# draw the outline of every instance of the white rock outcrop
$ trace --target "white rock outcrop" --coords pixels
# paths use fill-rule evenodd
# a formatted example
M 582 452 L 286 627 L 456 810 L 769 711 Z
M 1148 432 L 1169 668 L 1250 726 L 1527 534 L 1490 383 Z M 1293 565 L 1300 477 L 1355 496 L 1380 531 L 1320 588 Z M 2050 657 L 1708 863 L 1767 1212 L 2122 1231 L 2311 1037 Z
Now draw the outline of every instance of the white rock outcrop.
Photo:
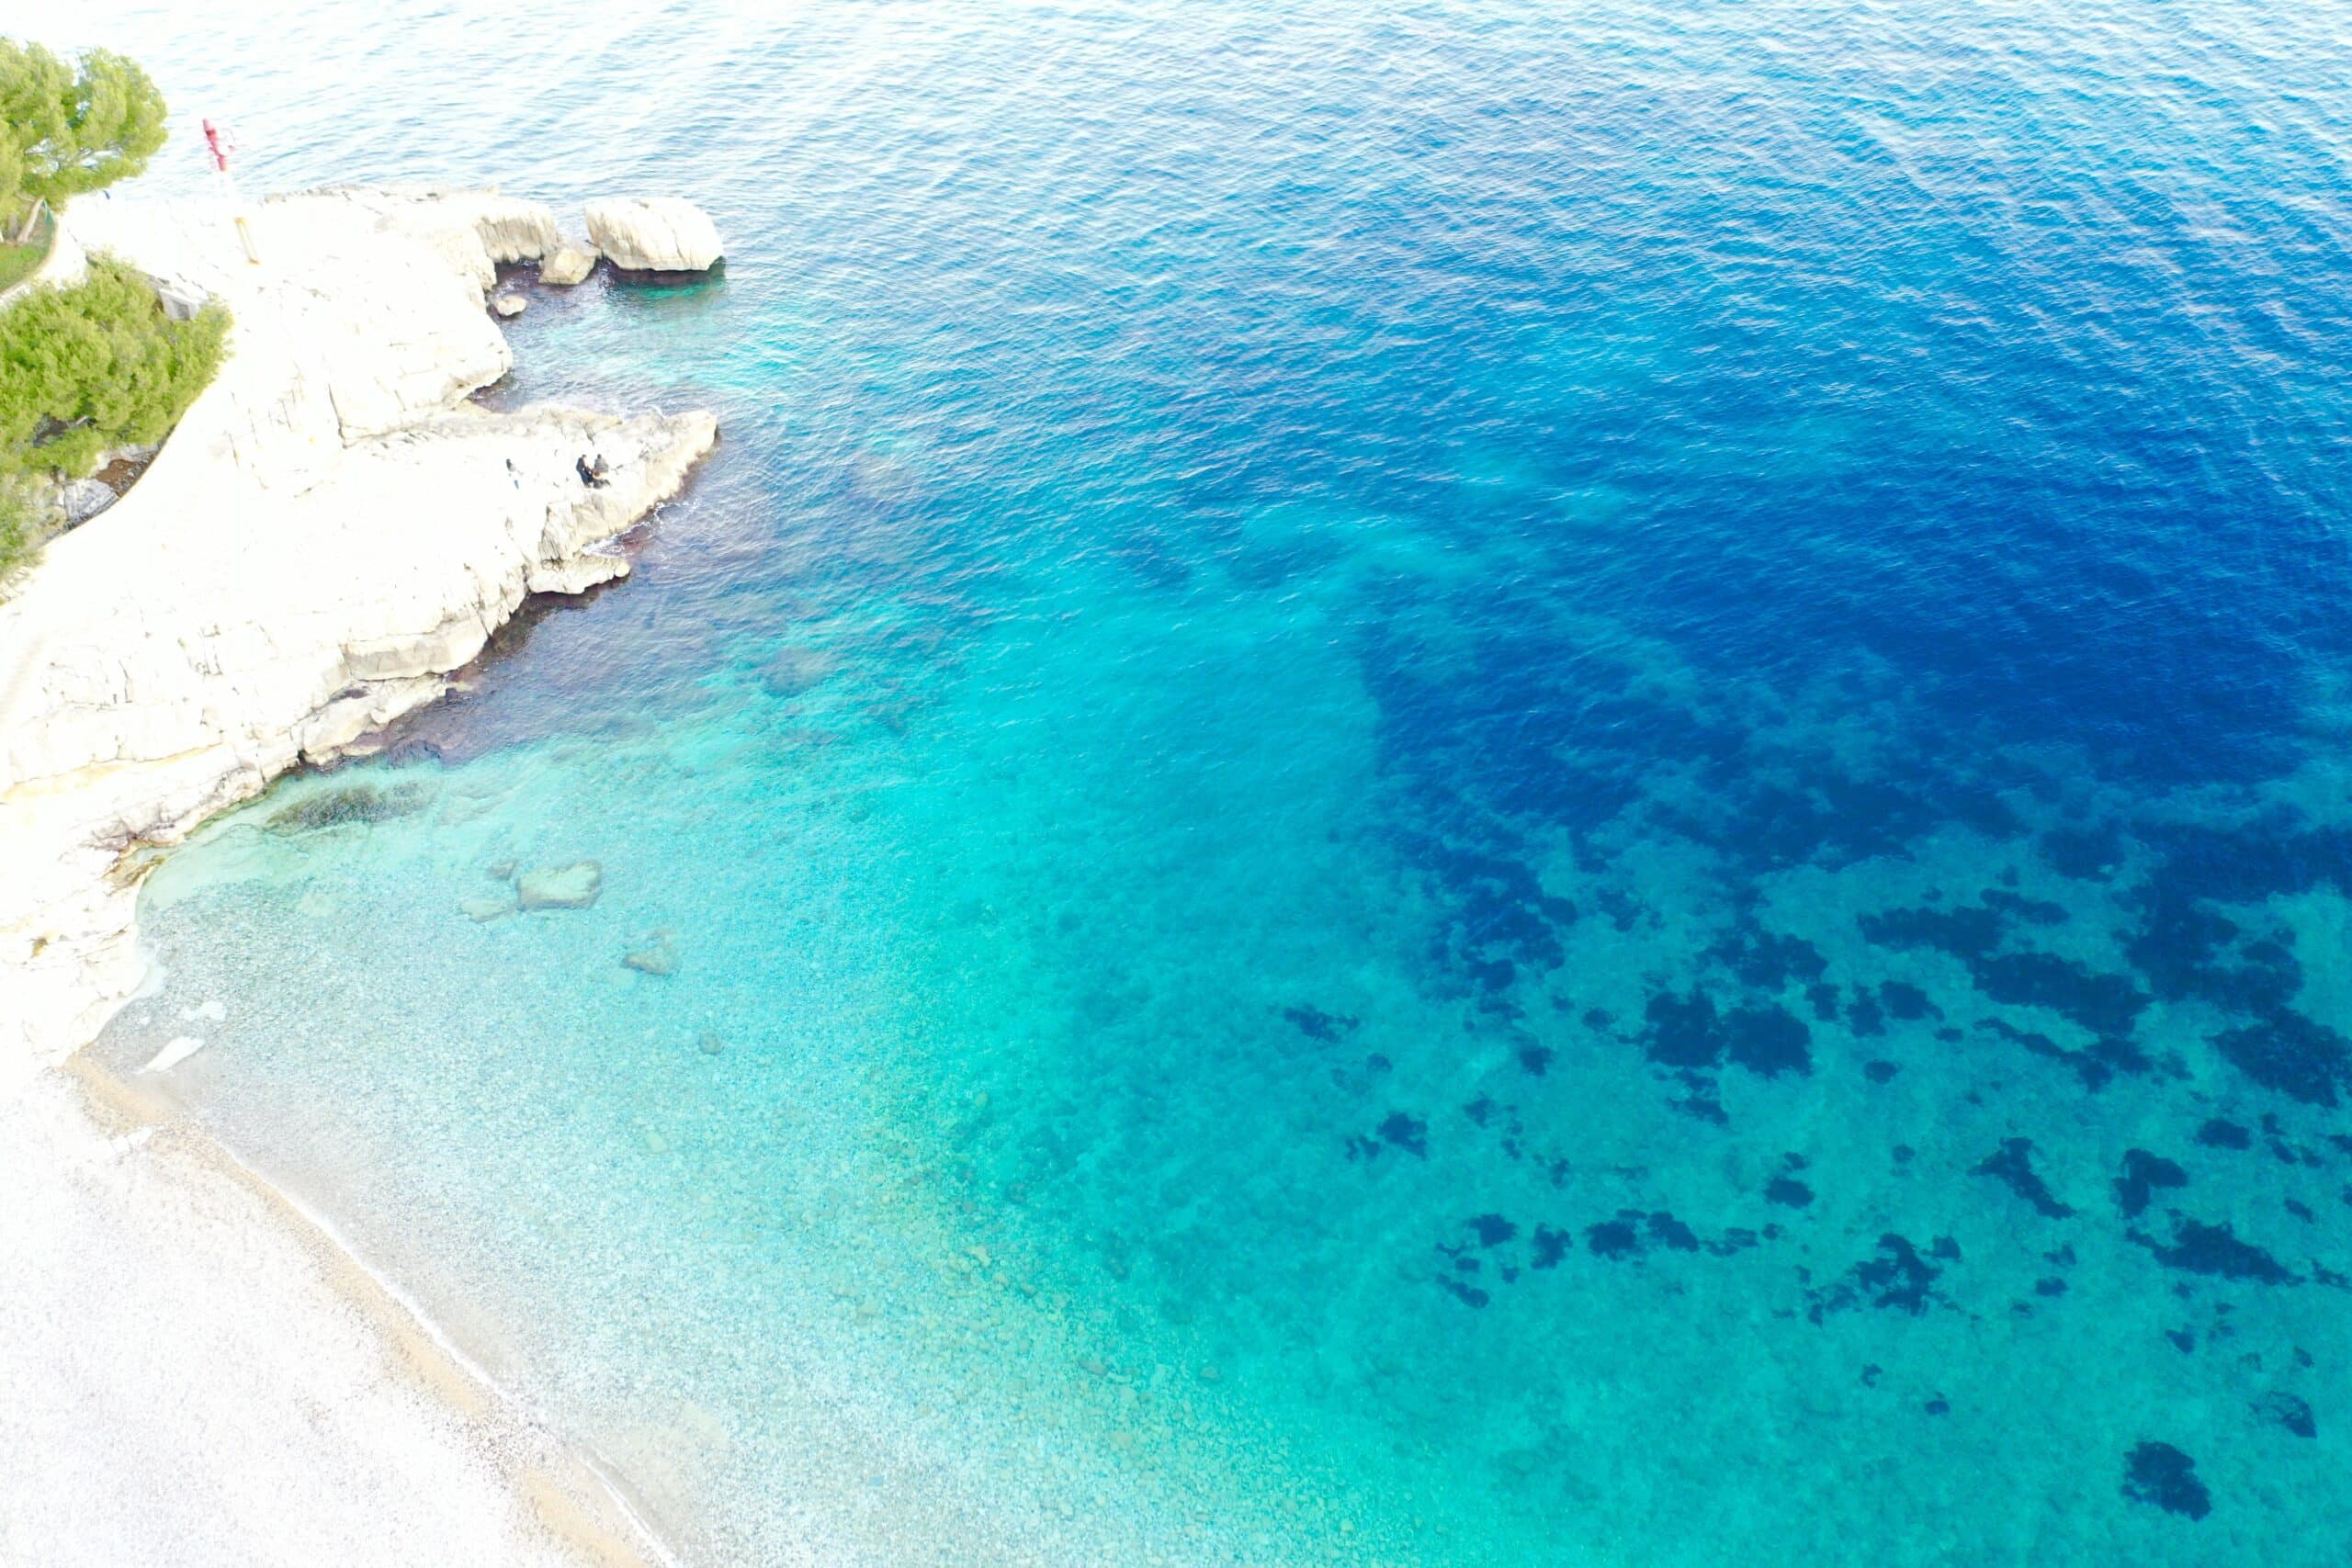
M 330 759 L 406 710 L 435 699 L 529 593 L 576 592 L 629 570 L 608 542 L 679 489 L 717 434 L 709 413 L 612 415 L 554 406 L 493 413 L 466 400 L 509 368 L 510 350 L 484 304 L 501 251 L 561 239 L 523 205 L 488 195 L 345 189 L 262 202 L 251 218 L 262 262 L 248 264 L 231 228 L 209 204 L 87 203 L 73 216 L 81 239 L 155 275 L 195 278 L 226 300 L 234 319 L 230 357 L 136 487 L 94 522 L 60 538 L 0 608 L 0 1070 L 54 1060 L 85 1042 L 141 979 L 131 922 L 145 848 L 169 843 L 300 761 Z M 605 488 L 583 487 L 573 465 L 592 450 L 610 466 Z
M 675 197 L 605 198 L 589 203 L 583 215 L 591 241 L 617 267 L 627 271 L 701 272 L 715 265 L 724 254 L 721 240 L 711 220 L 691 202 Z

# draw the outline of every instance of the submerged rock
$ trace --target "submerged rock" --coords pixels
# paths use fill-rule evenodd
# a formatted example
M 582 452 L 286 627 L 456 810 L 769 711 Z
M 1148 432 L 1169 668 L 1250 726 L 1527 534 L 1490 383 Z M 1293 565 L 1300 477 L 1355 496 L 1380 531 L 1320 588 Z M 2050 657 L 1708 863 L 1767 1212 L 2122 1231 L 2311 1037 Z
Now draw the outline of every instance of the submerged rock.
M 625 967 L 656 976 L 666 976 L 673 974 L 679 964 L 681 954 L 675 937 L 669 931 L 655 932 L 641 945 L 628 950 L 621 959 Z
M 763 668 L 760 682 L 763 691 L 776 697 L 798 696 L 821 685 L 831 677 L 841 663 L 838 656 L 818 649 L 792 646 L 779 649 Z
M 703 272 L 720 260 L 724 249 L 715 225 L 697 207 L 681 197 L 611 197 L 588 203 L 584 218 L 592 243 L 617 267 L 629 271 L 663 272 Z
M 513 897 L 474 897 L 461 899 L 458 906 L 461 912 L 478 923 L 484 923 L 514 912 L 517 907 Z
M 560 867 L 537 869 L 522 874 L 517 885 L 519 908 L 526 911 L 559 908 L 585 908 L 594 904 L 601 894 L 601 863 L 589 859 Z

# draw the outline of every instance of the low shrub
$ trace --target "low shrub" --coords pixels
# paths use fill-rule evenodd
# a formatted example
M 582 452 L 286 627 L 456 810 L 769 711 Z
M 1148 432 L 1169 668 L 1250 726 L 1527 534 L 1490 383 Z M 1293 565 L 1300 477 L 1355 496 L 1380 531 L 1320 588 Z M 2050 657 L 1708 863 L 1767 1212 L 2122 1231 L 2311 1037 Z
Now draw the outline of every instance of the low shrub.
M 38 290 L 0 311 L 0 474 L 84 476 L 111 449 L 162 441 L 216 372 L 223 355 L 228 317 L 224 308 L 209 303 L 187 321 L 172 321 L 144 277 L 111 258 L 96 256 L 85 281 L 71 288 Z

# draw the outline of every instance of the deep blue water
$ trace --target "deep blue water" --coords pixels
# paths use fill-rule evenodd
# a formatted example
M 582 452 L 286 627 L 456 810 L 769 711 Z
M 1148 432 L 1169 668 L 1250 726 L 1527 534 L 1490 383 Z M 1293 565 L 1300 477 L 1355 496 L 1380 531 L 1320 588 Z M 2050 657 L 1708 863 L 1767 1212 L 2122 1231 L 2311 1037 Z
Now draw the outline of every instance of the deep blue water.
M 340 6 L 224 26 L 105 6 L 85 34 L 145 57 L 182 112 L 238 121 L 259 189 L 346 177 L 495 178 L 562 205 L 616 187 L 693 195 L 731 240 L 724 277 L 695 289 L 530 290 L 510 396 L 716 407 L 727 443 L 616 591 L 539 615 L 379 761 L 286 784 L 179 854 L 152 886 L 147 931 L 167 978 L 101 1049 L 133 1066 L 205 998 L 229 1011 L 175 1085 L 243 1153 L 317 1197 L 559 1425 L 614 1460 L 695 1562 L 2341 1562 L 2350 1553 L 2352 833 L 2346 543 L 2352 39 L 2331 7 L 2079 5 L 1220 6 Z M 608 891 L 593 910 L 469 920 L 501 868 L 599 859 Z M 392 805 L 324 830 L 287 808 L 358 786 Z M 195 184 L 188 135 L 157 183 Z M 667 942 L 669 976 L 618 961 Z

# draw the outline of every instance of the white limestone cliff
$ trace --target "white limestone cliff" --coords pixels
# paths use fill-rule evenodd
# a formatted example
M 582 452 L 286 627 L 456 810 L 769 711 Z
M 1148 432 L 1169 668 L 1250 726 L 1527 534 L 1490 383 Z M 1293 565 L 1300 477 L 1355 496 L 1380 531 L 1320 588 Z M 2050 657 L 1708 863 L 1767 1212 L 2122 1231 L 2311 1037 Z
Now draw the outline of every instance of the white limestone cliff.
M 484 305 L 498 260 L 531 259 L 563 243 L 546 209 L 491 194 L 347 188 L 265 201 L 250 220 L 262 261 L 248 264 L 223 212 L 207 204 L 88 203 L 73 215 L 81 243 L 223 298 L 235 317 L 229 361 L 124 500 L 59 541 L 0 608 L 0 1075 L 55 1061 L 87 1040 L 141 979 L 131 922 L 144 849 L 170 843 L 298 762 L 327 760 L 407 710 L 435 698 L 529 593 L 579 592 L 629 570 L 608 543 L 679 489 L 717 433 L 709 413 L 613 415 L 551 406 L 493 413 L 467 400 L 510 367 L 510 350 Z M 610 465 L 607 488 L 584 488 L 573 465 L 592 452 Z

